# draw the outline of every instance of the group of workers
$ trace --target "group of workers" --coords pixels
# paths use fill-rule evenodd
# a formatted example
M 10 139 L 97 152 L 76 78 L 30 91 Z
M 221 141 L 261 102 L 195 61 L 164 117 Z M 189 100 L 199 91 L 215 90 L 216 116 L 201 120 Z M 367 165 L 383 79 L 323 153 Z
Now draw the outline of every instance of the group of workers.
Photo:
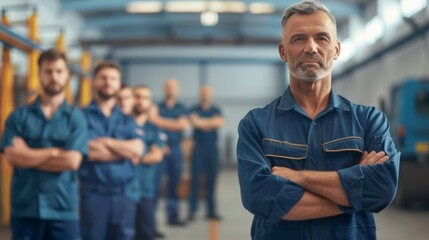
M 201 102 L 189 110 L 178 102 L 178 81 L 169 79 L 165 85 L 165 100 L 158 105 L 152 105 L 150 88 L 141 85 L 131 88 L 121 84 L 121 70 L 115 63 L 106 61 L 99 63 L 93 71 L 94 99 L 83 111 L 65 102 L 64 88 L 69 78 L 68 62 L 64 54 L 50 49 L 41 54 L 38 62 L 41 87 L 40 95 L 33 103 L 16 109 L 8 119 L 0 144 L 0 150 L 14 169 L 11 198 L 12 208 L 11 226 L 14 240 L 78 239 L 91 240 L 154 239 L 157 229 L 154 216 L 163 176 L 168 175 L 167 192 L 167 224 L 182 227 L 185 223 L 179 215 L 179 200 L 177 192 L 183 167 L 183 157 L 180 145 L 184 131 L 190 123 L 194 129 L 195 146 L 192 155 L 188 221 L 195 220 L 201 174 L 206 174 L 207 218 L 219 220 L 215 200 L 215 186 L 218 169 L 217 130 L 225 123 L 220 110 L 211 104 L 211 89 L 205 86 L 201 88 Z M 278 46 L 281 61 L 288 64 L 290 84 L 283 95 L 264 107 L 251 110 L 241 121 L 238 127 L 239 138 L 237 145 L 238 176 L 243 206 L 254 215 L 250 236 L 254 240 L 299 239 L 337 240 L 352 239 L 376 239 L 376 227 L 373 213 L 382 211 L 391 203 L 396 193 L 399 173 L 400 154 L 389 134 L 389 124 L 384 114 L 375 108 L 356 104 L 334 92 L 331 87 L 333 67 L 341 52 L 335 18 L 323 4 L 312 0 L 304 0 L 287 8 L 282 15 L 282 40 Z
M 83 109 L 69 105 L 65 99 L 65 87 L 70 77 L 67 58 L 62 52 L 52 49 L 42 52 L 38 61 L 40 87 L 39 95 L 32 103 L 17 108 L 8 118 L 0 143 L 0 150 L 14 169 L 11 190 L 11 229 L 14 240 L 25 239 L 39 240 L 52 239 L 117 240 L 161 238 L 165 236 L 157 230 L 155 218 L 163 177 L 168 180 L 166 192 L 167 224 L 171 226 L 182 226 L 195 219 L 201 175 L 205 175 L 207 219 L 220 220 L 216 207 L 215 186 L 219 165 L 217 144 L 218 130 L 225 123 L 220 110 L 211 103 L 212 93 L 210 86 L 202 86 L 200 92 L 200 103 L 188 110 L 178 101 L 179 85 L 177 80 L 170 79 L 165 82 L 165 100 L 159 104 L 152 104 L 152 91 L 145 85 L 130 87 L 121 83 L 121 68 L 115 62 L 103 61 L 97 64 L 93 71 L 93 85 L 94 97 L 91 103 Z M 178 187 L 182 177 L 183 159 L 181 144 L 183 133 L 191 124 L 193 128 L 194 145 L 191 161 L 191 185 L 187 222 L 179 213 Z

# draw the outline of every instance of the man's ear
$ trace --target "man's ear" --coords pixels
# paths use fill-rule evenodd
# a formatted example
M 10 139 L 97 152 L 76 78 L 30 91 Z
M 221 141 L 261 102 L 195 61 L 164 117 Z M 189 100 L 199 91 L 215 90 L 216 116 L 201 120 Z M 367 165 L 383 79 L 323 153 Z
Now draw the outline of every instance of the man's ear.
M 337 41 L 337 43 L 335 47 L 335 51 L 336 49 L 334 56 L 334 60 L 337 60 L 339 58 L 341 50 L 341 45 L 339 41 Z
M 284 47 L 283 43 L 280 42 L 278 45 L 278 49 L 280 57 L 283 62 L 287 62 L 287 58 L 285 54 Z

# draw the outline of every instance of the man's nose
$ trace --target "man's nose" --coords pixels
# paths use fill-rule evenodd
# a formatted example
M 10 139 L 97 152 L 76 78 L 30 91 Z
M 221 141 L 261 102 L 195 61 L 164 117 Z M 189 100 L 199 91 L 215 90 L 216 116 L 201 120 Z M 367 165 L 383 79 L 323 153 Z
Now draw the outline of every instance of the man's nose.
M 307 41 L 304 51 L 309 54 L 313 54 L 317 53 L 318 49 L 317 51 L 317 43 L 311 38 Z

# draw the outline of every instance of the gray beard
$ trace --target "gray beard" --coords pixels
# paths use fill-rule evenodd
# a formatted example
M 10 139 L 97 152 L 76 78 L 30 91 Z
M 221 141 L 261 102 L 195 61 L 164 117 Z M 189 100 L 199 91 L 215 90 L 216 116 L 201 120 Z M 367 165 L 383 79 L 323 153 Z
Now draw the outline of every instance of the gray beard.
M 330 68 L 326 69 L 321 69 L 314 71 L 308 72 L 299 68 L 298 67 L 296 71 L 290 71 L 291 75 L 295 77 L 297 79 L 306 82 L 315 82 L 326 77 L 327 76 L 332 72 L 333 66 L 333 64 Z

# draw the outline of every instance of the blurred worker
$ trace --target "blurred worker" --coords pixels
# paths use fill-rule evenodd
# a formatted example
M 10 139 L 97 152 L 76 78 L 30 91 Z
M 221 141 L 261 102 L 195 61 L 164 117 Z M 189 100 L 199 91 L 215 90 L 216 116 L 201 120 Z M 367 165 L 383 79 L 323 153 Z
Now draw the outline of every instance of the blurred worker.
M 123 113 L 127 115 L 132 116 L 133 112 L 134 104 L 135 101 L 134 100 L 133 89 L 129 86 L 126 84 L 122 84 L 117 96 L 118 105 L 120 109 Z
M 140 85 L 132 89 L 128 87 L 122 88 L 119 94 L 119 100 L 121 108 L 127 115 L 133 113 L 134 119 L 139 127 L 139 133 L 146 145 L 147 154 L 143 155 L 136 169 L 136 179 L 139 190 L 139 195 L 136 220 L 136 239 L 141 240 L 151 240 L 155 239 L 154 210 L 153 205 L 155 194 L 155 184 L 156 164 L 159 164 L 163 158 L 163 147 L 166 140 L 166 136 L 159 128 L 148 121 L 149 111 L 152 105 L 151 94 L 151 90 L 146 86 Z M 133 97 L 134 91 L 134 104 L 129 100 L 129 96 Z
M 84 240 L 91 239 L 113 239 L 118 240 L 127 239 L 134 239 L 135 233 L 134 227 L 136 203 L 133 199 L 134 194 L 129 186 L 134 180 L 134 167 L 139 161 L 144 149 L 143 143 L 137 133 L 138 129 L 132 117 L 125 115 L 116 105 L 118 92 L 121 85 L 121 70 L 117 64 L 107 61 L 102 61 L 94 69 L 93 86 L 95 97 L 84 111 L 87 119 L 90 139 L 89 144 L 89 156 L 83 160 L 79 173 L 81 182 L 81 216 L 82 236 Z
M 70 77 L 67 58 L 63 53 L 51 49 L 42 53 L 38 60 L 39 75 L 41 90 L 38 97 L 33 103 L 16 109 L 7 120 L 0 146 L 0 151 L 5 153 L 6 159 L 14 168 L 12 183 L 11 203 L 12 205 L 11 224 L 13 239 L 29 239 L 34 240 L 57 239 L 80 239 L 78 203 L 78 189 L 77 172 L 83 156 L 87 154 L 88 135 L 85 118 L 80 109 L 70 106 L 65 99 L 64 89 Z
M 216 183 L 219 168 L 218 149 L 217 141 L 218 139 L 218 129 L 224 125 L 224 119 L 218 107 L 212 105 L 212 89 L 207 85 L 200 88 L 200 103 L 191 109 L 189 119 L 194 129 L 193 135 L 194 141 L 194 145 L 191 164 L 191 183 L 189 203 L 189 220 L 193 222 L 198 205 L 198 196 L 201 176 L 205 174 L 205 191 L 207 214 L 208 219 L 220 220 L 220 217 L 217 212 L 216 199 L 215 193 Z
M 172 226 L 184 226 L 186 222 L 180 220 L 178 206 L 179 208 L 178 189 L 181 179 L 183 164 L 183 155 L 180 144 L 183 137 L 183 132 L 188 126 L 188 122 L 186 116 L 186 110 L 183 104 L 177 102 L 179 91 L 179 82 L 175 79 L 168 79 L 165 84 L 165 100 L 157 106 L 152 107 L 149 120 L 156 125 L 167 134 L 167 140 L 168 152 L 158 170 L 157 177 L 157 196 L 159 196 L 160 190 L 160 183 L 165 172 L 168 176 L 167 193 L 167 223 Z M 155 202 L 155 210 L 156 208 L 156 200 Z
M 243 204 L 254 216 L 251 233 L 253 239 L 328 239 L 332 240 L 357 239 L 376 239 L 376 231 L 373 214 L 387 207 L 395 195 L 398 177 L 400 154 L 396 149 L 389 133 L 389 124 L 384 114 L 375 108 L 355 104 L 343 97 L 336 95 L 331 88 L 332 72 L 334 61 L 340 56 L 340 44 L 337 38 L 335 18 L 326 7 L 317 2 L 305 0 L 285 10 L 282 19 L 282 41 L 279 45 L 279 52 L 282 60 L 289 65 L 290 77 L 290 85 L 281 97 L 264 107 L 250 111 L 239 124 L 239 137 L 237 149 L 239 179 Z

